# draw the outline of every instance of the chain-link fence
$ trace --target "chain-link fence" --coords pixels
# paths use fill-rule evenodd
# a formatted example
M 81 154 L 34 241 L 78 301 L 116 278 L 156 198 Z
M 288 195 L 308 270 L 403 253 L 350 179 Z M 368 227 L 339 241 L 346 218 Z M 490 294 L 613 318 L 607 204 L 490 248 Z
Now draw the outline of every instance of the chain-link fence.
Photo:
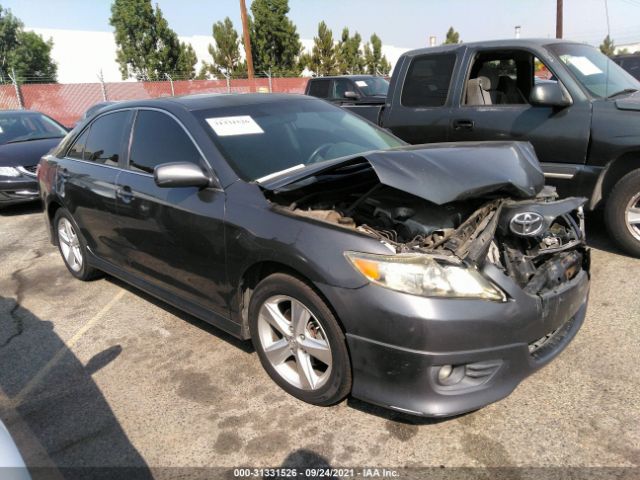
M 76 83 L 65 84 L 61 83 L 23 83 L 10 79 L 0 85 L 0 110 L 13 109 L 27 109 L 41 111 L 67 126 L 73 126 L 89 107 L 99 102 L 155 98 L 160 97 L 207 93 L 304 93 L 308 79 L 300 77 L 280 77 L 260 76 L 250 80 L 246 78 L 227 78 L 212 80 L 178 80 L 168 75 L 164 81 L 116 82 Z

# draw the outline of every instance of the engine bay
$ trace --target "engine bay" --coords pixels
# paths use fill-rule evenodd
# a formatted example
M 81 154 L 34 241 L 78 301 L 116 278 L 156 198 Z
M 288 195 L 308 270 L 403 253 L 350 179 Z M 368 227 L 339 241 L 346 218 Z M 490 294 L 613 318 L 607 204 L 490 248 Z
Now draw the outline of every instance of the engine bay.
M 581 225 L 582 220 L 581 199 L 558 200 L 554 190 L 546 187 L 533 200 L 517 200 L 498 194 L 487 194 L 472 198 L 440 205 L 375 181 L 321 188 L 303 189 L 268 195 L 268 199 L 280 209 L 297 216 L 310 218 L 353 230 L 377 239 L 395 253 L 422 253 L 434 255 L 446 261 L 462 262 L 479 267 L 485 262 L 491 262 L 502 270 L 527 292 L 535 294 L 550 290 L 575 277 L 588 260 Z M 544 219 L 539 232 L 516 233 L 509 225 L 510 218 L 521 215 Z

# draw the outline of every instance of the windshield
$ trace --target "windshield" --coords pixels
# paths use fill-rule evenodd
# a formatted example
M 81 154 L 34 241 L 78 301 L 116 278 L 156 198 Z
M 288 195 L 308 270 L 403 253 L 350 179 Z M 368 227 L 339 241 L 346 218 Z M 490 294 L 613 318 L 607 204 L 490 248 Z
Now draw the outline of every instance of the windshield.
M 247 181 L 264 180 L 280 172 L 302 168 L 307 165 L 373 150 L 383 150 L 403 145 L 402 141 L 357 116 L 320 100 L 301 100 L 292 95 L 290 99 L 269 102 L 212 109 L 196 112 L 219 148 L 240 177 Z
M 356 80 L 355 82 L 365 96 L 386 96 L 388 92 L 389 86 L 389 82 L 385 79 L 381 77 L 372 77 L 370 78 L 364 78 Z
M 59 138 L 65 136 L 67 132 L 61 126 L 51 119 L 43 114 L 25 113 L 8 113 L 0 114 L 0 144 L 13 143 L 48 138 Z
M 594 96 L 604 98 L 621 92 L 640 89 L 640 83 L 609 58 L 591 46 L 571 44 L 556 44 L 548 47 L 567 67 L 581 84 Z

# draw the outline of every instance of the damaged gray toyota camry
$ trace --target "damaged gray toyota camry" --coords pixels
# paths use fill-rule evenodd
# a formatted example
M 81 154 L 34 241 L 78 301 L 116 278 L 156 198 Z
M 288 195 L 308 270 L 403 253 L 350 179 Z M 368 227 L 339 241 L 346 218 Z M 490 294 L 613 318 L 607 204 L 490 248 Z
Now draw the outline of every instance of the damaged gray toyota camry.
M 280 95 L 239 95 L 235 96 L 199 96 L 120 103 L 107 107 L 74 129 L 56 150 L 41 160 L 38 177 L 50 234 L 71 274 L 85 281 L 104 271 L 243 339 L 251 339 L 265 370 L 276 383 L 293 396 L 316 405 L 332 405 L 348 395 L 403 412 L 428 416 L 449 416 L 473 410 L 507 396 L 521 380 L 555 358 L 575 336 L 584 320 L 589 288 L 589 252 L 585 245 L 581 198 L 560 199 L 547 187 L 530 143 L 488 142 L 411 146 L 357 116 L 315 98 Z

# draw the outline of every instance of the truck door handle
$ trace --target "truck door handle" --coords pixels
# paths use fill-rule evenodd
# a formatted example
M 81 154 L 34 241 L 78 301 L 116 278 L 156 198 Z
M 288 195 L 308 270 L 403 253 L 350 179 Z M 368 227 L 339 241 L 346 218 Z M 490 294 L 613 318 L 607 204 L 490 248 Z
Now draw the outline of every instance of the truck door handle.
M 69 177 L 69 173 L 67 169 L 65 167 L 58 172 L 58 174 L 61 178 L 66 179 Z
M 453 121 L 453 126 L 455 130 L 473 130 L 474 126 L 474 121 L 465 119 L 458 119 Z
M 116 193 L 116 197 L 120 199 L 123 203 L 129 203 L 133 200 L 134 196 L 133 192 L 129 186 L 125 186 L 117 188 Z

